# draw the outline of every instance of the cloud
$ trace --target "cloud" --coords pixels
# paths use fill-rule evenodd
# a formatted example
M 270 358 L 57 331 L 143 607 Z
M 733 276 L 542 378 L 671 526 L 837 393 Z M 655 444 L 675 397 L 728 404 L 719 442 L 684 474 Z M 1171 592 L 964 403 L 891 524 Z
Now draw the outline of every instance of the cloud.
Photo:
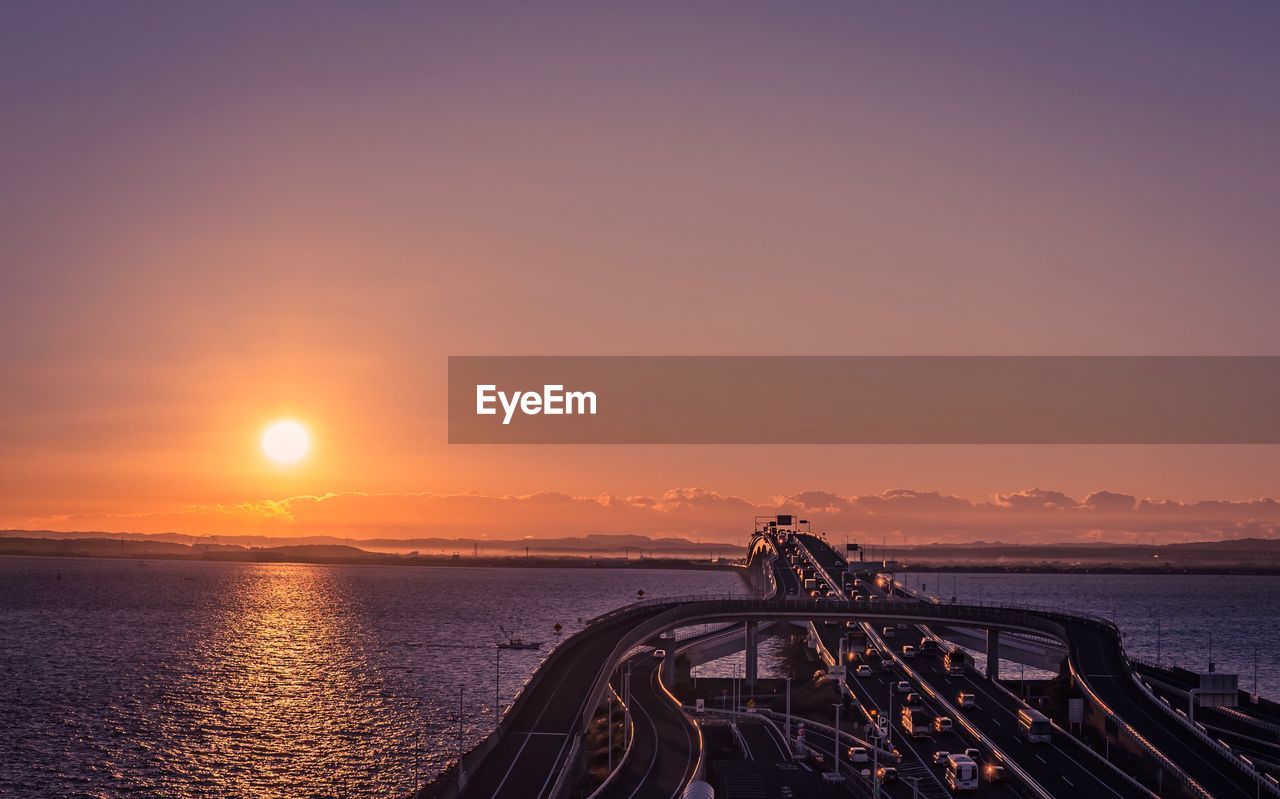
M 1175 541 L 1280 536 L 1280 504 L 1274 499 L 1181 501 L 1138 497 L 1118 491 L 1098 490 L 1079 501 L 1062 492 L 1034 488 L 996 494 L 991 501 L 975 501 L 934 491 L 895 489 L 873 494 L 847 496 L 817 489 L 755 500 L 700 487 L 669 489 L 659 497 L 611 494 L 580 496 L 551 491 L 519 495 L 345 492 L 248 501 L 239 504 L 183 506 L 156 512 L 48 517 L 10 521 L 10 526 L 32 529 L 249 534 L 274 536 L 331 535 L 355 539 L 433 537 L 545 538 L 607 533 L 686 537 L 699 540 L 744 541 L 756 515 L 800 514 L 817 528 L 833 535 L 899 544 L 973 540 L 1039 542 L 1072 541 Z
M 1028 490 L 1023 490 L 1009 494 L 996 494 L 996 504 L 1017 511 L 1045 511 L 1069 509 L 1077 507 L 1080 503 L 1066 494 L 1056 491 L 1048 491 L 1037 488 Z
M 1126 512 L 1133 511 L 1137 506 L 1137 498 L 1132 495 L 1104 490 L 1091 493 L 1084 499 L 1084 505 L 1093 510 L 1120 512 Z

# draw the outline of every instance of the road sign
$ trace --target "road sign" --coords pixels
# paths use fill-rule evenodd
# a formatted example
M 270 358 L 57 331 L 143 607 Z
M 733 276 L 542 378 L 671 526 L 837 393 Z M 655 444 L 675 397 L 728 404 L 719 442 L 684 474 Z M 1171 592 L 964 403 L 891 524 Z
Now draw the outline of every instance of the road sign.
M 705 711 L 705 699 L 699 697 L 696 701 L 696 712 L 700 714 Z
M 1082 724 L 1084 720 L 1084 702 L 1082 698 L 1070 698 L 1068 701 L 1068 718 L 1069 724 Z

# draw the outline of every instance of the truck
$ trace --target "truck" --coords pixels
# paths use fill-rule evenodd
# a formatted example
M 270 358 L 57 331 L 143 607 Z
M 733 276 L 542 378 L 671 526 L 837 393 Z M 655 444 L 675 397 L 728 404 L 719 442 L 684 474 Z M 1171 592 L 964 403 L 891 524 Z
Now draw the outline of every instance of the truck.
M 949 675 L 954 676 L 964 676 L 967 657 L 964 651 L 958 648 L 952 648 L 947 651 L 943 659 L 943 665 Z
M 945 778 L 948 788 L 953 791 L 976 791 L 979 787 L 978 765 L 972 758 L 962 754 L 952 754 L 947 757 L 946 762 Z
M 926 737 L 931 734 L 933 717 L 921 707 L 916 707 L 904 707 L 901 712 L 900 720 L 902 729 L 912 737 Z
M 923 656 L 933 656 L 937 655 L 939 650 L 937 640 L 931 637 L 926 636 L 921 639 L 918 649 L 919 654 Z

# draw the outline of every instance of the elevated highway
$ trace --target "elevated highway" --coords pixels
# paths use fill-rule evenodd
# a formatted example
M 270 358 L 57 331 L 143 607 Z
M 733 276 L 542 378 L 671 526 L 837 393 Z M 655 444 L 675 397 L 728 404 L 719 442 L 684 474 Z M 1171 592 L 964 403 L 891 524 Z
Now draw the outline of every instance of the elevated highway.
M 699 624 L 774 621 L 862 621 L 874 624 L 942 625 L 1025 633 L 1059 640 L 1067 646 L 1073 673 L 1104 712 L 1115 714 L 1171 768 L 1186 776 L 1193 792 L 1222 799 L 1247 799 L 1261 794 L 1280 795 L 1221 752 L 1200 745 L 1164 718 L 1160 704 L 1137 689 L 1115 625 L 1100 617 L 1029 606 L 966 604 L 932 604 L 913 599 L 855 600 L 788 595 L 781 583 L 775 597 L 762 599 L 696 596 L 657 599 L 633 604 L 600 616 L 556 649 L 528 682 L 495 731 L 440 780 L 423 791 L 423 796 L 456 797 L 562 797 L 573 786 L 582 737 L 605 693 L 611 673 L 633 648 L 673 629 Z M 756 558 L 780 556 L 773 541 L 753 541 L 752 552 Z

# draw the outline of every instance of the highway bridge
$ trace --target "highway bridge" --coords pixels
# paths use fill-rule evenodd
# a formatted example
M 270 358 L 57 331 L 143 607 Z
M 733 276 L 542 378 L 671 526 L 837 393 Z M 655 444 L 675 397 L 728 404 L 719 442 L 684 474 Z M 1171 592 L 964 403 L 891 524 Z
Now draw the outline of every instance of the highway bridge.
M 705 743 L 665 686 L 671 681 L 646 650 L 677 629 L 709 624 L 742 624 L 748 684 L 754 682 L 760 625 L 787 623 L 837 628 L 850 620 L 873 630 L 906 625 L 927 636 L 934 629 L 984 630 L 991 675 L 966 675 L 956 684 L 919 658 L 913 666 L 895 656 L 895 670 L 928 697 L 931 710 L 949 713 L 984 756 L 1007 766 L 1018 794 L 1041 797 L 1142 797 L 1154 794 L 1058 730 L 1052 748 L 1028 747 L 1009 724 L 1020 702 L 994 680 L 1002 635 L 1057 642 L 1066 650 L 1072 677 L 1094 713 L 1107 718 L 1107 729 L 1138 744 L 1159 766 L 1156 790 L 1162 795 L 1235 799 L 1280 795 L 1276 785 L 1224 745 L 1179 722 L 1177 714 L 1135 676 L 1116 627 L 1104 618 L 1052 608 L 928 601 L 900 594 L 890 582 L 887 591 L 849 598 L 841 577 L 855 567 L 819 537 L 770 527 L 756 532 L 750 547 L 750 563 L 769 583 L 768 595 L 760 598 L 694 596 L 656 599 L 629 605 L 602 615 L 554 650 L 526 685 L 492 734 L 419 795 L 423 797 L 565 797 L 573 795 L 583 759 L 582 740 L 621 663 L 632 662 L 634 744 L 623 764 L 600 791 L 600 796 L 676 796 L 697 774 Z M 816 596 L 807 595 L 790 562 L 798 554 L 822 576 L 825 589 Z M 960 711 L 947 697 L 961 683 L 984 697 L 978 712 Z M 884 688 L 846 683 L 847 690 L 874 708 L 891 701 Z M 932 772 L 918 774 L 940 796 L 950 794 Z M 927 754 L 916 752 L 910 760 L 928 769 Z M 887 641 L 877 639 L 876 646 L 891 654 Z

